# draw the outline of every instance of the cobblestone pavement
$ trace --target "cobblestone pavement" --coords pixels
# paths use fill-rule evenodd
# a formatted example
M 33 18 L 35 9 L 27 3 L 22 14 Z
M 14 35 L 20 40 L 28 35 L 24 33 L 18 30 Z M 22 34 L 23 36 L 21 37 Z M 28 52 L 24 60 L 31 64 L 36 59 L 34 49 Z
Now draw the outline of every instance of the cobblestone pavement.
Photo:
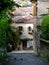
M 49 65 L 49 63 L 43 59 L 32 53 L 11 53 L 10 55 L 11 57 L 8 62 L 7 65 Z

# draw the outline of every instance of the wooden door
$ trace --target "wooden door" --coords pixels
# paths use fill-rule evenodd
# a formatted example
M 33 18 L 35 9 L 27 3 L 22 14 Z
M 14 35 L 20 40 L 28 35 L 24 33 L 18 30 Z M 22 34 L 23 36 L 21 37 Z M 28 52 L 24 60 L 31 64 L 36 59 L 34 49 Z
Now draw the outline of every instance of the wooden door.
M 22 47 L 23 45 L 23 50 L 26 50 L 27 48 L 27 42 L 24 42 L 23 40 Z

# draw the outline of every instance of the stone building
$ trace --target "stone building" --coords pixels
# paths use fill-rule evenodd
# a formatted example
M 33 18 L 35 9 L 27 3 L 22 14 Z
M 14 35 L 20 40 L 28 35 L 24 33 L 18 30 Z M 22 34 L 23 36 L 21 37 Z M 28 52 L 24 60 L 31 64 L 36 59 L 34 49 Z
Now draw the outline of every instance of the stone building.
M 18 45 L 18 50 L 31 50 L 35 52 L 39 51 L 37 50 L 41 48 L 38 47 L 40 47 L 39 36 L 38 38 L 39 34 L 38 36 L 38 31 L 37 27 L 41 25 L 41 22 L 43 17 L 40 17 L 40 15 L 44 13 L 44 14 L 48 12 L 48 11 L 49 10 L 45 9 L 49 7 L 49 2 L 42 2 L 39 0 L 38 0 L 37 4 L 36 2 L 29 4 L 29 8 L 28 5 L 23 6 L 25 7 L 15 8 L 17 9 L 13 12 L 14 16 L 12 19 L 12 22 L 11 27 L 15 30 L 17 28 L 19 28 L 20 38 L 19 42 L 17 43 Z M 30 7 L 30 5 L 31 5 L 31 6 Z
M 21 18 L 21 16 L 18 16 L 18 18 L 15 17 L 12 19 L 12 24 L 11 25 L 12 28 L 15 30 L 15 29 L 17 29 L 17 28 L 19 29 L 20 39 L 18 43 L 18 50 L 33 50 L 34 49 L 34 43 L 33 43 L 33 32 L 34 30 L 33 30 L 33 24 L 32 23 L 34 22 L 32 21 L 33 19 L 32 16 L 29 15 L 29 16 L 22 16 L 23 18 Z M 19 18 L 20 17 L 20 18 Z
M 36 51 L 36 46 L 34 40 L 34 35 L 33 37 L 34 33 L 34 23 L 33 25 L 34 21 L 36 21 L 33 15 L 34 13 L 35 15 L 35 11 L 33 14 L 33 9 L 34 9 L 33 6 L 34 6 L 35 7 L 33 3 L 33 5 L 32 7 L 32 3 L 29 4 L 22 7 L 17 8 L 16 6 L 16 10 L 13 12 L 14 16 L 12 19 L 12 23 L 10 24 L 13 30 L 15 30 L 17 27 L 19 29 L 20 39 L 18 43 L 17 42 L 18 46 L 18 50 L 29 50 Z M 28 5 L 29 5 L 29 6 L 28 7 Z

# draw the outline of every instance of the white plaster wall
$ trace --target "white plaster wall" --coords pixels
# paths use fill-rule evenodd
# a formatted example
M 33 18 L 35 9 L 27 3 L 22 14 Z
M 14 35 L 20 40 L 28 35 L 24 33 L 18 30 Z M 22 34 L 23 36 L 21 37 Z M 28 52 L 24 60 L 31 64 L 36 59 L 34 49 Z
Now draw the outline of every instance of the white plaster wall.
M 48 12 L 47 8 L 49 8 L 49 2 L 42 2 L 38 1 L 38 7 L 37 5 L 38 9 L 37 14 L 40 15 L 40 14 L 44 14 Z
M 28 42 L 27 40 L 27 47 L 28 49 L 31 45 L 33 48 L 33 40 L 29 40 Z
M 49 0 L 39 0 L 37 1 L 44 2 L 49 2 Z
M 30 26 L 32 29 L 33 31 L 33 24 L 13 24 L 15 23 L 11 24 L 11 26 L 14 26 L 16 28 L 20 26 L 24 27 L 23 28 L 22 34 L 23 33 L 20 38 L 22 39 L 27 38 L 31 39 L 30 38 L 32 39 L 33 37 L 33 35 L 28 34 L 28 27 Z

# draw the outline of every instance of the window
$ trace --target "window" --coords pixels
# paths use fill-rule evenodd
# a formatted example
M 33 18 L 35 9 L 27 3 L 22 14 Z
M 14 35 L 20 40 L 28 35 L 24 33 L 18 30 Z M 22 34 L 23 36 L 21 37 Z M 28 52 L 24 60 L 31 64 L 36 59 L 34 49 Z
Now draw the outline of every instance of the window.
M 19 45 L 21 45 L 21 42 L 19 42 Z
M 19 34 L 22 35 L 23 27 L 21 26 L 18 27 L 19 31 Z
M 19 26 L 19 31 L 22 31 L 23 29 L 23 27 L 21 26 Z
M 32 36 L 33 32 L 32 29 L 29 25 L 28 30 L 28 34 L 31 34 Z
M 31 31 L 31 27 L 29 25 L 28 30 L 29 31 Z

